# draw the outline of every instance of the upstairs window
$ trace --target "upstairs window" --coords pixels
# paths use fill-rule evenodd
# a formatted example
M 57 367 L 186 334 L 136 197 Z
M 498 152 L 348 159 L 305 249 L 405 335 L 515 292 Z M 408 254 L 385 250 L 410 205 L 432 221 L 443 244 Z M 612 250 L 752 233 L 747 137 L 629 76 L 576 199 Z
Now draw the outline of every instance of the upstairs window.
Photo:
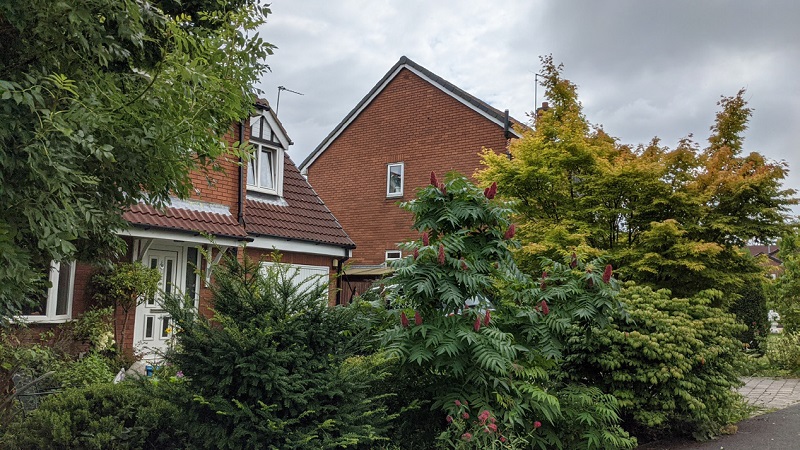
M 282 167 L 278 160 L 279 150 L 261 144 L 251 143 L 254 149 L 254 151 L 248 164 L 247 182 L 248 186 L 263 191 L 279 195 L 279 182 L 280 176 L 279 169 Z
M 269 124 L 264 116 L 260 115 L 251 118 L 251 137 L 250 141 L 253 151 L 247 167 L 247 183 L 248 189 L 278 196 L 282 196 L 283 156 L 283 149 L 273 140 L 274 136 Z
M 24 319 L 30 322 L 57 322 L 69 320 L 71 316 L 73 289 L 75 274 L 75 262 L 53 262 L 50 267 L 49 274 L 49 281 L 52 287 L 44 288 L 36 300 L 36 304 L 32 306 L 27 307 L 22 311 Z
M 404 179 L 404 163 L 401 162 L 397 163 L 392 163 L 387 165 L 387 197 L 400 197 L 403 195 Z

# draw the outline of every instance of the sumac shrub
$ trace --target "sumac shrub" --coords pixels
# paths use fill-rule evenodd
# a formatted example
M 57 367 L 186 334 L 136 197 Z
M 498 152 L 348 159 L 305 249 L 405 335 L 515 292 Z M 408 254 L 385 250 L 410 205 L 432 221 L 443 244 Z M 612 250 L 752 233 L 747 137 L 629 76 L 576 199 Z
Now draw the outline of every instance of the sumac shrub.
M 740 409 L 741 396 L 733 389 L 740 386 L 739 375 L 743 360 L 742 343 L 736 338 L 745 328 L 734 316 L 710 305 L 716 292 L 705 292 L 691 298 L 673 298 L 668 290 L 657 290 L 630 284 L 620 292 L 620 299 L 626 304 L 630 320 L 618 319 L 608 328 L 575 333 L 565 349 L 564 372 L 574 379 L 584 381 L 616 397 L 622 406 L 621 414 L 626 430 L 641 438 L 653 438 L 666 435 L 689 434 L 699 439 L 708 438 L 718 434 L 724 425 L 742 419 L 734 416 Z M 591 339 L 586 339 L 586 332 L 591 333 Z
M 587 272 L 588 267 L 552 264 L 559 269 L 548 280 L 550 287 L 542 290 L 540 282 L 520 272 L 513 259 L 513 250 L 520 246 L 514 238 L 517 229 L 511 220 L 513 204 L 495 199 L 496 184 L 481 190 L 462 176 L 451 174 L 442 183 L 431 173 L 431 184 L 417 191 L 417 198 L 400 206 L 414 214 L 414 227 L 421 237 L 403 245 L 409 256 L 393 263 L 394 274 L 382 283 L 395 287 L 396 295 L 386 296 L 395 323 L 379 335 L 385 351 L 399 362 L 399 376 L 417 380 L 417 399 L 430 402 L 426 432 L 432 423 L 441 429 L 436 441 L 442 448 L 533 448 L 608 449 L 631 448 L 636 444 L 618 425 L 617 404 L 613 396 L 561 377 L 558 368 L 565 328 L 602 327 L 619 307 L 613 287 L 601 269 Z M 575 427 L 575 419 L 585 420 Z

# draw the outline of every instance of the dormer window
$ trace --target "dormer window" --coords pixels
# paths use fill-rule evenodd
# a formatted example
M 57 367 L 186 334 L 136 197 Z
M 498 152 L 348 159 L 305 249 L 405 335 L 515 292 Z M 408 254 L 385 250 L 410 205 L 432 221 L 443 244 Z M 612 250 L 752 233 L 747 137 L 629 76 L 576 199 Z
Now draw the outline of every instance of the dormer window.
M 254 151 L 248 164 L 247 181 L 248 187 L 260 191 L 280 195 L 280 182 L 282 171 L 282 153 L 279 149 L 275 148 L 255 142 L 251 142 Z
M 265 114 L 251 117 L 251 137 L 250 141 L 253 151 L 247 167 L 247 186 L 249 190 L 280 196 L 282 195 L 283 162 L 283 149 L 277 139 Z

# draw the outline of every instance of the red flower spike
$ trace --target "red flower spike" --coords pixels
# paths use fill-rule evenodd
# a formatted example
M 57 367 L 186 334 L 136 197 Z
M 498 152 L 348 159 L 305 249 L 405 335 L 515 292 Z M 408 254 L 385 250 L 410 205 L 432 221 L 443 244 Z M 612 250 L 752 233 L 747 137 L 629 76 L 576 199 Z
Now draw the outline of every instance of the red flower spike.
M 575 253 L 573 252 L 571 256 L 571 258 L 570 267 L 574 269 L 577 265 L 577 257 Z
M 546 271 L 543 271 L 540 285 L 540 289 L 544 290 L 546 288 L 546 284 L 545 280 L 547 279 L 547 275 L 548 275 Z
M 409 326 L 409 321 L 407 317 L 404 312 L 401 312 L 400 318 L 402 327 L 404 328 L 408 328 Z
M 423 321 L 421 316 L 419 312 L 417 311 L 415 311 L 415 324 L 418 326 L 422 325 Z
M 492 432 L 497 432 L 498 427 L 497 426 L 496 424 L 492 423 L 491 423 L 486 427 Z
M 440 192 L 441 190 L 442 195 L 446 196 L 447 194 L 447 190 L 445 185 L 443 184 L 445 183 L 441 183 L 439 186 Z
M 419 255 L 419 251 L 418 249 L 414 249 L 413 254 L 413 259 L 416 260 L 418 259 Z
M 475 332 L 478 332 L 480 330 L 481 326 L 481 317 L 479 313 L 476 317 L 474 324 L 474 328 Z
M 487 310 L 486 314 L 484 318 L 483 325 L 485 326 L 489 326 L 491 320 L 490 311 Z
M 435 172 L 432 171 L 430 177 L 430 184 L 435 187 L 438 186 L 439 183 L 437 178 Z
M 451 415 L 447 415 L 446 418 L 447 423 L 452 423 L 453 419 Z
M 611 264 L 608 264 L 605 268 L 605 270 L 603 274 L 603 278 L 602 278 L 604 283 L 609 283 L 613 273 L 613 269 Z
M 428 246 L 429 244 L 429 235 L 427 231 L 425 232 L 423 232 L 422 239 L 423 244 L 424 246 Z
M 541 427 L 542 425 L 540 421 L 535 421 L 533 425 L 535 430 L 536 429 L 537 429 Z
M 461 400 L 455 400 L 454 404 L 459 407 L 463 404 L 459 401 Z
M 542 314 L 545 315 L 549 314 L 549 307 L 546 301 L 544 300 L 542 300 L 541 305 Z
M 495 181 L 491 186 L 485 189 L 484 194 L 486 198 L 491 200 L 495 197 L 497 190 L 497 184 Z
M 438 253 L 438 261 L 441 266 L 445 263 L 445 252 L 444 245 L 440 243 Z
M 462 413 L 462 418 L 467 419 L 470 417 L 468 413 L 467 412 L 463 412 L 465 413 Z
M 515 234 L 516 229 L 515 224 L 512 223 L 507 230 L 504 235 L 504 239 L 508 240 L 513 238 Z

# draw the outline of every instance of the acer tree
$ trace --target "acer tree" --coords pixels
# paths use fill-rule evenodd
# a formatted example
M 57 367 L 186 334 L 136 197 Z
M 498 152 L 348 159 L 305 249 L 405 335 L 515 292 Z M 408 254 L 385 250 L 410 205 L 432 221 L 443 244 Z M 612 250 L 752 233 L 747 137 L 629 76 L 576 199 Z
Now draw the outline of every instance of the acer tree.
M 669 288 L 677 296 L 690 296 L 709 288 L 724 291 L 723 302 L 728 304 L 738 297 L 737 291 L 752 277 L 759 277 L 760 269 L 741 248 L 751 241 L 769 242 L 785 230 L 790 206 L 797 202 L 794 191 L 781 186 L 788 170 L 785 162 L 770 161 L 758 152 L 744 152 L 744 133 L 752 113 L 741 90 L 733 97 L 723 97 L 705 149 L 689 137 L 682 140 L 674 149 L 662 145 L 657 137 L 647 144 L 634 147 L 621 144 L 600 127 L 592 125 L 583 113 L 575 85 L 562 77 L 562 69 L 550 56 L 542 58 L 545 90 L 552 108 L 539 112 L 531 129 L 522 131 L 523 137 L 510 144 L 511 159 L 488 151 L 483 154 L 484 169 L 476 174 L 485 184 L 497 180 L 501 197 L 518 201 L 522 248 L 518 259 L 532 271 L 538 270 L 539 257 L 560 259 L 572 252 L 594 256 L 605 255 L 620 271 L 620 277 L 659 288 Z

